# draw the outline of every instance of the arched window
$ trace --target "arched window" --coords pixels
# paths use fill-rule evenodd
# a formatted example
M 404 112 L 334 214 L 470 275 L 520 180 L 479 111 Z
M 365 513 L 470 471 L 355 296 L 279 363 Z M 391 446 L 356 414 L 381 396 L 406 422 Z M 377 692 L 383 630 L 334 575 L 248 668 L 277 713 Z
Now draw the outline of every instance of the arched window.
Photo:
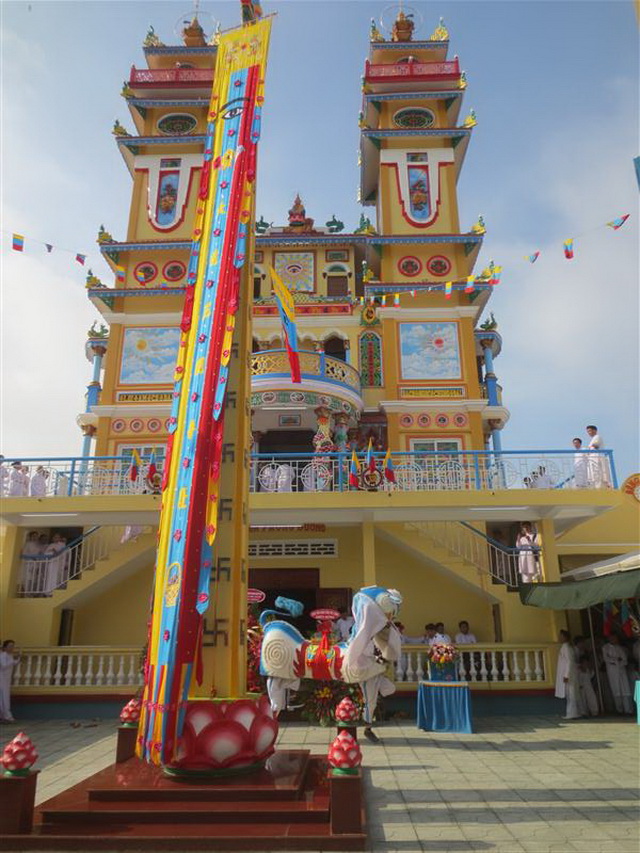
M 334 335 L 326 340 L 324 342 L 324 350 L 325 354 L 343 361 L 346 361 L 346 349 L 344 340 Z
M 359 340 L 359 362 L 362 386 L 365 387 L 381 387 L 383 383 L 382 360 L 382 344 L 380 336 L 376 332 L 369 331 L 362 334 Z

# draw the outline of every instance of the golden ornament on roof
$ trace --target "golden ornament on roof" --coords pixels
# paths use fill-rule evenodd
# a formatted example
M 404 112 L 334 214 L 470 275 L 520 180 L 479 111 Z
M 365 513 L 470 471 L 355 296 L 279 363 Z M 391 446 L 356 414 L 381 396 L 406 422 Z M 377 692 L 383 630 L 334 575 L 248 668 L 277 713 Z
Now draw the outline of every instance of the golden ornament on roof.
M 481 235 L 486 233 L 486 228 L 483 217 L 483 216 L 479 214 L 477 222 L 471 227 L 471 233 L 473 233 Z
M 113 238 L 110 232 L 106 231 L 103 224 L 101 224 L 98 231 L 97 240 L 99 244 L 105 243 L 109 243 L 114 242 Z
M 116 119 L 113 126 L 112 130 L 112 134 L 116 136 L 123 137 L 129 137 L 130 135 L 123 125 L 121 125 L 118 119 Z
M 467 82 L 466 73 L 465 71 L 462 71 L 460 76 L 459 83 L 459 88 L 464 90 L 467 86 Z
M 121 96 L 127 98 L 133 97 L 134 93 L 127 81 L 124 81 L 121 92 Z
M 158 37 L 152 25 L 151 24 L 143 42 L 143 47 L 160 47 L 165 46 Z
M 431 41 L 449 41 L 449 33 L 444 23 L 444 19 L 441 17 L 439 20 L 439 25 L 438 25 L 429 39 Z
M 374 17 L 373 19 L 372 17 L 370 27 L 370 42 L 383 42 L 384 38 L 380 32 L 377 28 Z
M 477 125 L 477 119 L 475 111 L 472 109 L 469 114 L 464 120 L 462 126 L 466 128 L 471 128 Z
M 392 41 L 397 42 L 407 42 L 412 40 L 412 36 L 415 25 L 412 19 L 413 15 L 411 14 L 407 15 L 401 10 L 400 10 L 393 26 L 392 33 Z

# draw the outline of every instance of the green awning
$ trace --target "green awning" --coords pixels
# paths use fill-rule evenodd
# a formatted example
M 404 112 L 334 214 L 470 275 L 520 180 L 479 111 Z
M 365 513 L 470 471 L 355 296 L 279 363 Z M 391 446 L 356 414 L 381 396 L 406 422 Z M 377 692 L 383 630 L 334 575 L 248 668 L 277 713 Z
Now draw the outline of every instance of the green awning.
M 569 610 L 582 609 L 608 601 L 640 597 L 640 569 L 637 569 L 584 580 L 553 583 L 521 584 L 519 590 L 521 602 L 526 605 L 555 610 Z

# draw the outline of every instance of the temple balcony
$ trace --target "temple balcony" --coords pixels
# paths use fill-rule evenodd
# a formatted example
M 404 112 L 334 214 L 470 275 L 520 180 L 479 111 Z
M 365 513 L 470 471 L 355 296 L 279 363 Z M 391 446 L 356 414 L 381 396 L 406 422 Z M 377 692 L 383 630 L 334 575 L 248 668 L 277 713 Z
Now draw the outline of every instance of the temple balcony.
M 164 93 L 173 95 L 177 89 L 189 89 L 191 94 L 196 95 L 200 90 L 204 93 L 210 94 L 214 76 L 213 69 L 182 67 L 171 68 L 137 69 L 132 66 L 129 79 L 129 86 L 135 94 L 139 92 L 143 93 L 152 89 L 156 97 Z
M 300 351 L 299 356 L 301 376 L 301 382 L 294 384 L 291 380 L 289 360 L 284 348 L 254 352 L 251 359 L 251 389 L 252 425 L 254 434 L 280 430 L 311 431 L 314 435 L 324 423 L 331 432 L 339 422 L 346 430 L 356 426 L 364 405 L 362 397 L 360 374 L 356 369 L 344 361 L 321 352 Z M 282 436 L 286 444 L 286 432 Z
M 261 525 L 312 523 L 355 523 L 365 518 L 378 522 L 435 520 L 512 521 L 554 519 L 557 533 L 618 506 L 624 495 L 619 491 L 612 450 L 590 451 L 586 467 L 577 468 L 575 454 L 564 450 L 481 452 L 392 452 L 393 482 L 384 473 L 384 453 L 374 453 L 375 470 L 367 469 L 364 453 L 358 453 L 359 469 L 355 478 L 350 477 L 351 453 L 346 451 L 327 453 L 253 453 L 250 464 L 251 523 Z M 113 525 L 157 525 L 161 500 L 158 482 L 151 484 L 146 474 L 146 459 L 137 477 L 133 480 L 129 457 L 116 457 L 36 458 L 19 460 L 32 473 L 41 465 L 47 474 L 44 494 L 33 496 L 11 494 L 11 481 L 4 480 L 8 493 L 1 502 L 0 520 L 19 527 Z M 286 418 L 296 413 L 285 410 Z M 159 470 L 163 460 L 157 458 Z
M 446 89 L 453 83 L 459 81 L 460 75 L 459 63 L 457 57 L 450 61 L 434 62 L 418 62 L 409 57 L 394 63 L 380 64 L 365 63 L 365 72 L 364 79 L 370 93 L 390 92 L 399 90 L 416 91 L 427 83 L 429 89 Z

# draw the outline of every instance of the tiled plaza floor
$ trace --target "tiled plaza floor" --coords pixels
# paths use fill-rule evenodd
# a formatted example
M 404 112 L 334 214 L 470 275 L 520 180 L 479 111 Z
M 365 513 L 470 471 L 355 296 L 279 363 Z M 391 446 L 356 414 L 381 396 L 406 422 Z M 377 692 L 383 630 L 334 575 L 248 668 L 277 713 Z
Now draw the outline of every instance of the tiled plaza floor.
M 384 741 L 378 745 L 363 744 L 371 852 L 402 851 L 517 853 L 636 853 L 640 850 L 638 728 L 631 719 L 565 722 L 549 717 L 485 717 L 475 721 L 477 731 L 474 735 L 430 734 L 419 731 L 413 721 L 390 722 L 378 730 Z M 39 803 L 112 762 L 115 748 L 115 723 L 100 722 L 94 727 L 72 728 L 68 722 L 31 722 L 24 727 L 40 751 Z M 279 745 L 325 751 L 335 731 L 289 723 L 282 728 Z M 5 725 L 0 732 L 4 743 L 19 730 Z

